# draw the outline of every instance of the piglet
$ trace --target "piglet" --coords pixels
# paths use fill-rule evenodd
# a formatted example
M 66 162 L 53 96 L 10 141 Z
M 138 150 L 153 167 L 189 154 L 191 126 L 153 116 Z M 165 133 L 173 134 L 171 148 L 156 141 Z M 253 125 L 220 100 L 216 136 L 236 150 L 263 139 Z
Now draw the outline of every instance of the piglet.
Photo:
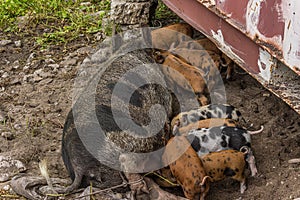
M 263 131 L 263 125 L 260 130 L 254 131 L 249 131 L 243 128 L 239 127 L 218 126 L 220 127 L 202 128 L 195 130 L 191 130 L 188 132 L 187 139 L 191 142 L 192 146 L 199 156 L 200 157 L 211 152 L 215 152 L 228 149 L 240 150 L 244 146 L 251 147 L 251 135 L 259 133 Z M 252 152 L 248 153 L 248 158 L 247 160 L 249 164 L 251 172 L 253 176 L 257 174 L 257 169 L 255 165 L 255 159 Z
M 209 181 L 205 181 L 209 178 L 206 174 L 202 163 L 194 149 L 190 145 L 187 139 L 183 136 L 177 136 L 170 139 L 166 147 L 165 151 L 163 155 L 163 161 L 165 164 L 169 164 L 172 175 L 174 176 L 179 184 L 182 188 L 184 192 L 185 197 L 192 200 L 197 199 L 203 200 L 209 190 Z M 175 125 L 175 129 L 179 129 L 177 125 Z
M 179 119 L 181 127 L 182 126 L 186 126 L 192 123 L 198 122 L 200 120 L 212 118 L 223 118 L 232 119 L 238 122 L 242 120 L 243 119 L 241 113 L 238 109 L 231 105 L 227 104 L 209 104 L 209 105 L 198 107 L 200 108 L 190 110 L 186 112 L 182 112 L 180 113 L 172 119 L 171 126 L 174 127 L 174 125 Z
M 179 129 L 179 134 L 182 135 L 187 135 L 190 130 L 196 130 L 202 128 L 208 128 L 218 126 L 225 126 L 234 127 L 239 126 L 237 122 L 236 121 L 232 119 L 220 118 L 208 118 L 210 119 L 205 119 L 197 121 L 198 122 L 191 123 L 185 126 L 180 126 Z
M 249 150 L 248 147 L 242 147 L 246 149 L 245 153 L 240 151 L 234 150 L 225 150 L 217 152 L 210 153 L 206 155 L 201 157 L 202 162 L 206 172 L 211 178 L 210 180 L 213 182 L 222 180 L 226 178 L 227 177 L 231 177 L 231 178 L 240 182 L 240 190 L 242 194 L 243 194 L 246 189 L 246 179 L 244 174 L 245 164 L 246 166 L 245 157 Z

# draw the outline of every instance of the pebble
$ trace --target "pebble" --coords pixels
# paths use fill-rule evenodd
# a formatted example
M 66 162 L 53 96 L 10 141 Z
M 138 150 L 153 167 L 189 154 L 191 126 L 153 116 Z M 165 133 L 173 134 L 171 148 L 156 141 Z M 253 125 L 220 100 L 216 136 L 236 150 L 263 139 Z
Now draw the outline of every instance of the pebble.
M 11 41 L 13 40 L 1 40 L 0 42 L 0 46 L 5 46 L 13 42 Z
M 14 127 L 14 129 L 19 130 L 22 128 L 22 125 L 18 124 L 15 124 Z
M 300 158 L 294 158 L 296 159 L 292 159 L 288 160 L 288 163 L 291 164 L 295 164 L 300 163 Z
M 8 191 L 11 189 L 10 185 L 4 185 L 2 188 L 3 190 Z
M 95 33 L 94 36 L 97 41 L 99 41 L 103 40 L 104 36 L 105 37 L 103 33 L 99 32 L 97 33 Z
M 0 182 L 4 182 L 9 180 L 12 177 L 20 172 L 22 172 L 26 171 L 26 167 L 25 166 L 21 161 L 12 159 L 10 156 L 8 156 L 0 155 Z
M 121 193 L 117 193 L 113 195 L 113 198 L 118 199 L 122 199 L 122 197 L 123 197 Z
M 55 71 L 59 68 L 59 64 L 49 64 L 48 66 L 50 67 Z
M 32 76 L 32 74 L 28 74 L 30 75 L 24 75 L 23 80 L 24 82 L 28 82 L 29 80 Z
M 43 78 L 39 76 L 37 76 L 37 75 L 33 77 L 33 82 L 38 82 L 42 80 L 43 80 Z
M 8 72 L 4 72 L 2 76 L 0 77 L 5 78 L 9 77 L 9 76 Z
M 45 63 L 48 64 L 52 64 L 56 62 L 51 58 L 47 58 L 46 60 L 45 58 Z
M 83 2 L 79 4 L 82 6 L 90 6 L 91 4 L 91 2 Z
M 30 64 L 26 64 L 23 68 L 23 70 L 29 69 L 30 68 Z
M 271 94 L 269 93 L 263 93 L 263 97 L 270 97 Z
M 19 60 L 17 60 L 13 62 L 12 66 L 14 69 L 18 69 L 20 67 L 19 62 Z
M 18 40 L 14 42 L 16 47 L 21 47 L 22 45 L 21 40 Z
M 36 53 L 32 52 L 34 53 L 31 53 L 28 57 L 26 63 L 28 64 L 29 62 L 30 64 L 32 60 L 36 57 Z
M 43 85 L 51 83 L 53 80 L 54 79 L 48 78 L 46 79 L 44 79 L 40 81 L 40 84 Z
M 44 79 L 42 78 L 46 78 L 52 75 L 51 74 L 50 72 L 44 72 L 44 71 L 42 68 L 37 70 L 33 73 L 34 79 L 35 80 L 39 80 L 37 81 Z

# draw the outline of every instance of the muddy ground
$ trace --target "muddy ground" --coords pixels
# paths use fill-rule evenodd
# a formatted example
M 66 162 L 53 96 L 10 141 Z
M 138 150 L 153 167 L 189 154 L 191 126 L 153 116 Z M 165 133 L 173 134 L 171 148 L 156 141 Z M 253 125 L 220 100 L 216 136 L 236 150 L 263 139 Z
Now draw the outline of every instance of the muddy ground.
M 21 37 L 0 33 L 0 40 L 12 40 L 6 44 L 0 46 L 0 117 L 0 155 L 8 155 L 23 162 L 27 169 L 24 173 L 35 175 L 40 175 L 38 168 L 38 161 L 47 158 L 50 177 L 69 178 L 63 164 L 60 153 L 61 138 L 64 121 L 72 103 L 72 88 L 78 67 L 84 58 L 89 54 L 95 43 L 82 38 L 73 43 L 68 45 L 66 49 L 62 47 L 54 47 L 41 51 L 36 45 L 32 37 Z M 300 122 L 299 115 L 283 102 L 261 86 L 258 82 L 248 75 L 236 73 L 231 81 L 225 81 L 228 103 L 239 108 L 247 122 L 254 125 L 254 129 L 258 129 L 263 124 L 265 128 L 263 132 L 251 137 L 260 177 L 248 177 L 248 189 L 243 196 L 239 194 L 239 183 L 230 180 L 213 184 L 207 198 L 215 200 L 236 199 L 254 200 L 261 199 L 283 200 L 300 198 L 300 164 L 289 164 L 288 160 L 295 158 L 300 158 Z M 10 182 L 0 183 L 1 189 Z M 20 47 L 16 41 L 21 41 Z

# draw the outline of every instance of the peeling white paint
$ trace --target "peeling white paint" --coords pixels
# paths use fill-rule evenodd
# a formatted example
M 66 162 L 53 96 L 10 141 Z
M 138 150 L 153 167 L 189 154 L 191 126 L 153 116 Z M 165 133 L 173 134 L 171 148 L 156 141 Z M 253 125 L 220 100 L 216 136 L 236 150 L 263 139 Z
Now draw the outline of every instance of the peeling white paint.
M 260 32 L 258 29 L 259 20 L 261 7 L 261 3 L 267 1 L 265 0 L 249 0 L 247 5 L 246 14 L 245 19 L 246 17 L 246 30 L 249 35 L 254 38 L 257 36 L 258 36 L 258 38 L 264 41 L 273 41 L 271 42 L 279 46 L 282 46 L 282 36 L 280 35 L 276 35 L 271 38 L 267 37 L 260 33 Z M 279 11 L 281 6 L 277 4 L 276 6 L 275 4 L 275 9 L 276 9 L 278 13 L 278 9 Z M 280 12 L 279 13 L 279 18 L 282 18 Z M 282 19 L 277 19 L 278 21 L 282 21 Z
M 246 27 L 247 33 L 254 36 L 256 33 L 260 33 L 259 32 L 257 28 L 259 22 L 260 10 L 260 6 L 262 1 L 263 3 L 263 0 L 249 0 L 247 5 L 246 18 Z
M 246 30 L 253 40 L 256 36 L 260 39 L 267 42 L 271 42 L 280 47 L 282 46 L 283 58 L 288 65 L 298 68 L 300 71 L 300 20 L 299 22 L 300 16 L 300 0 L 285 0 L 280 3 L 275 4 L 274 8 L 278 14 L 278 19 L 273 19 L 274 22 L 278 21 L 279 22 L 284 22 L 285 25 L 284 30 L 284 36 L 276 35 L 271 38 L 269 38 L 260 33 L 258 29 L 259 20 L 261 5 L 261 3 L 267 0 L 249 0 L 247 5 L 246 18 Z
M 265 50 L 261 48 L 259 48 L 259 55 L 258 64 L 260 72 L 259 71 L 259 76 L 260 76 L 267 82 L 269 82 L 271 78 L 271 74 L 272 66 L 274 66 L 274 60 L 270 54 Z
M 285 22 L 284 34 L 283 43 L 283 55 L 284 59 L 289 65 L 294 66 L 300 69 L 300 20 L 299 22 L 300 16 L 300 1 L 298 0 L 285 0 L 284 2 L 283 0 L 282 8 L 283 18 Z
M 241 62 L 244 62 L 237 54 L 232 51 L 232 47 L 225 42 L 224 39 L 223 35 L 221 30 L 219 30 L 221 29 L 217 30 L 217 33 L 212 30 L 211 31 L 213 37 L 217 42 L 218 43 L 217 46 L 230 57 L 233 57 L 237 59 Z
M 216 5 L 216 4 L 215 0 L 200 0 L 198 1 L 206 7 L 209 8 Z

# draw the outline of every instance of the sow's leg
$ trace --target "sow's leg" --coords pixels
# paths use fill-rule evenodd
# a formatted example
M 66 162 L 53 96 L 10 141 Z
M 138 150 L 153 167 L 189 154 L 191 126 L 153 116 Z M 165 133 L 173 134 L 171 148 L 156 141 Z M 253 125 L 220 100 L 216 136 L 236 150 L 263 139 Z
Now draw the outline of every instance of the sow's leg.
M 63 161 L 71 178 L 73 183 L 69 186 L 63 191 L 58 192 L 69 193 L 77 189 L 82 187 L 86 187 L 91 184 L 96 187 L 103 188 L 103 189 L 109 187 L 121 184 L 122 180 L 118 171 L 109 168 L 103 165 L 87 151 L 80 138 L 75 127 L 74 122 L 73 115 L 71 110 L 67 118 L 64 128 L 63 132 L 62 145 L 62 155 Z

